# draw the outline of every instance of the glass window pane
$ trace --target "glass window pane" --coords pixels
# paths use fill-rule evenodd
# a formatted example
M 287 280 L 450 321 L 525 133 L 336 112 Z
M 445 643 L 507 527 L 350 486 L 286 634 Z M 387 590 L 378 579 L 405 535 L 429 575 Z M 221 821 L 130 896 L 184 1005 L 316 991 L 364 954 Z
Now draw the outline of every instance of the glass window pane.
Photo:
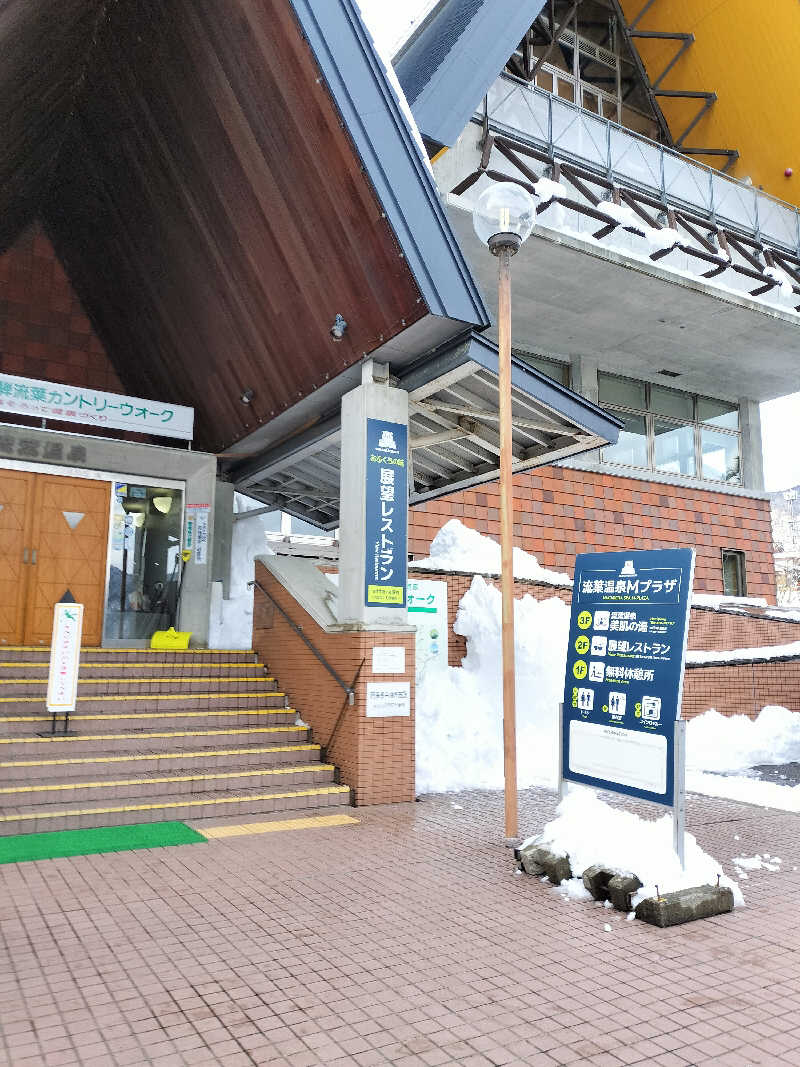
M 646 421 L 643 416 L 626 414 L 621 412 L 613 413 L 623 421 L 624 425 L 616 445 L 603 449 L 602 455 L 604 461 L 642 467 L 648 467 Z
M 738 406 L 728 402 L 699 397 L 698 402 L 698 420 L 718 426 L 733 429 L 739 429 Z
M 745 573 L 745 560 L 744 553 L 734 550 L 723 551 L 723 582 L 724 594 L 730 596 L 746 596 Z
M 632 379 L 616 378 L 602 373 L 598 375 L 599 399 L 600 404 L 622 405 L 641 410 L 645 410 L 645 388 L 644 383 Z
M 654 423 L 655 447 L 655 467 L 659 470 L 676 474 L 694 475 L 696 471 L 695 458 L 694 430 L 692 426 L 679 426 L 656 419 Z
M 702 474 L 704 478 L 724 481 L 733 484 L 740 484 L 740 472 L 739 439 L 738 435 L 731 435 L 708 429 L 702 428 L 701 433 L 702 465 Z
M 682 419 L 693 420 L 694 416 L 692 395 L 654 385 L 651 388 L 651 400 L 650 407 L 656 413 Z
M 551 360 L 522 351 L 514 350 L 513 355 L 521 361 L 552 378 L 561 384 L 568 385 L 569 381 L 568 374 L 570 365 Z

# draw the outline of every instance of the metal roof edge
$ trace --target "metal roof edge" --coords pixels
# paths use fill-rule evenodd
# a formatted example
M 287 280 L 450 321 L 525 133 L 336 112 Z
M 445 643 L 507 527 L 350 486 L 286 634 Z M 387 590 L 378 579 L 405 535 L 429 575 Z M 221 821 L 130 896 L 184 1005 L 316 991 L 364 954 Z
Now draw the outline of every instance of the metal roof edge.
M 452 146 L 466 127 L 472 114 L 544 5 L 544 0 L 482 0 L 462 31 L 446 39 L 453 22 L 464 9 L 465 0 L 441 0 L 401 46 L 394 64 L 398 78 L 409 99 L 415 119 L 424 137 L 441 145 Z
M 491 320 L 441 204 L 433 176 L 421 156 L 410 127 L 386 75 L 384 67 L 353 0 L 289 0 L 333 98 L 424 299 L 431 313 L 485 328 Z

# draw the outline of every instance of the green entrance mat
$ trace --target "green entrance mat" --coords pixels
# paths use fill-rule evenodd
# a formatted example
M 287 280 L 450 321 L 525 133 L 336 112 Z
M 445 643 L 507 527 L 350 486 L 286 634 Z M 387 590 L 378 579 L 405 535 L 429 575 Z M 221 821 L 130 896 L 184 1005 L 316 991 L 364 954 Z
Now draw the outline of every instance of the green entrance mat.
M 175 821 L 88 829 L 84 830 L 68 830 L 0 837 L 0 864 L 142 849 L 201 842 L 205 843 L 207 839 L 184 823 Z

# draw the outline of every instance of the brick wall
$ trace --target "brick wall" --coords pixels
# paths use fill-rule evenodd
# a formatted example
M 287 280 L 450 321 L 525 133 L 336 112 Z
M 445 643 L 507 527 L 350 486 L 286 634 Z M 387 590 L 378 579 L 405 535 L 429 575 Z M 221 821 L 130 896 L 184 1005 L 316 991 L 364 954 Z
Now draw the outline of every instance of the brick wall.
M 13 247 L 0 257 L 0 369 L 10 374 L 38 378 L 74 386 L 89 386 L 102 391 L 125 392 L 114 369 L 83 310 L 49 240 L 38 225 L 33 225 L 21 236 Z
M 352 707 L 347 702 L 347 695 L 263 593 L 255 587 L 253 646 L 288 696 L 291 705 L 312 728 L 314 741 L 329 747 L 328 759 L 339 767 L 342 781 L 351 787 L 357 805 L 414 801 L 414 686 L 415 656 L 414 633 L 362 631 L 327 632 L 316 623 L 262 564 L 256 564 L 256 577 L 312 642 L 347 685 L 351 685 L 360 665 L 364 661 Z M 411 716 L 373 719 L 366 716 L 366 683 L 372 681 L 411 681 Z M 405 647 L 406 673 L 375 676 L 371 674 L 372 647 L 388 645 Z M 342 715 L 332 744 L 330 740 L 341 711 Z
M 543 566 L 573 573 L 575 555 L 582 551 L 687 547 L 696 548 L 695 588 L 700 592 L 723 593 L 721 549 L 737 549 L 746 552 L 747 595 L 762 596 L 775 603 L 776 591 L 769 501 L 724 494 L 710 490 L 671 486 L 622 477 L 558 467 L 546 467 L 515 477 L 515 544 L 535 555 Z M 427 556 L 432 538 L 449 518 L 458 518 L 471 528 L 500 540 L 498 484 L 491 483 L 412 507 L 409 522 L 409 551 L 417 557 Z
M 755 718 L 762 708 L 768 705 L 779 705 L 794 711 L 800 711 L 800 658 L 791 660 L 727 665 L 690 666 L 686 668 L 682 708 L 683 718 L 690 719 L 712 707 L 722 714 L 740 714 Z
M 694 650 L 727 650 L 787 644 L 800 640 L 800 622 L 768 619 L 756 614 L 744 614 L 701 608 L 691 608 L 688 648 Z M 448 657 L 451 666 L 459 666 L 466 651 L 466 639 L 452 630 L 461 599 L 470 587 L 474 575 L 463 573 L 439 572 L 427 570 L 414 570 L 411 566 L 410 575 L 448 582 L 448 618 L 449 622 Z M 518 598 L 527 594 L 538 600 L 556 596 L 571 605 L 572 588 L 556 587 L 532 581 L 516 579 L 515 594 Z M 487 582 L 499 588 L 500 578 L 483 576 Z

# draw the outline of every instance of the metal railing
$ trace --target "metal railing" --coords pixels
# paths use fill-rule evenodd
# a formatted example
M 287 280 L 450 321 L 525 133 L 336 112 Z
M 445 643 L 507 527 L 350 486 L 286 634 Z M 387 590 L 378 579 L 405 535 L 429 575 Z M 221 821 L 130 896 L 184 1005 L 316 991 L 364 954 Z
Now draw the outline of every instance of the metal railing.
M 475 116 L 496 132 L 523 139 L 554 158 L 573 161 L 611 181 L 639 189 L 654 196 L 663 204 L 689 208 L 704 215 L 712 225 L 725 224 L 734 226 L 755 239 L 800 255 L 800 213 L 797 208 L 747 183 L 698 162 L 566 100 L 508 74 L 503 74 L 488 91 L 484 110 Z

